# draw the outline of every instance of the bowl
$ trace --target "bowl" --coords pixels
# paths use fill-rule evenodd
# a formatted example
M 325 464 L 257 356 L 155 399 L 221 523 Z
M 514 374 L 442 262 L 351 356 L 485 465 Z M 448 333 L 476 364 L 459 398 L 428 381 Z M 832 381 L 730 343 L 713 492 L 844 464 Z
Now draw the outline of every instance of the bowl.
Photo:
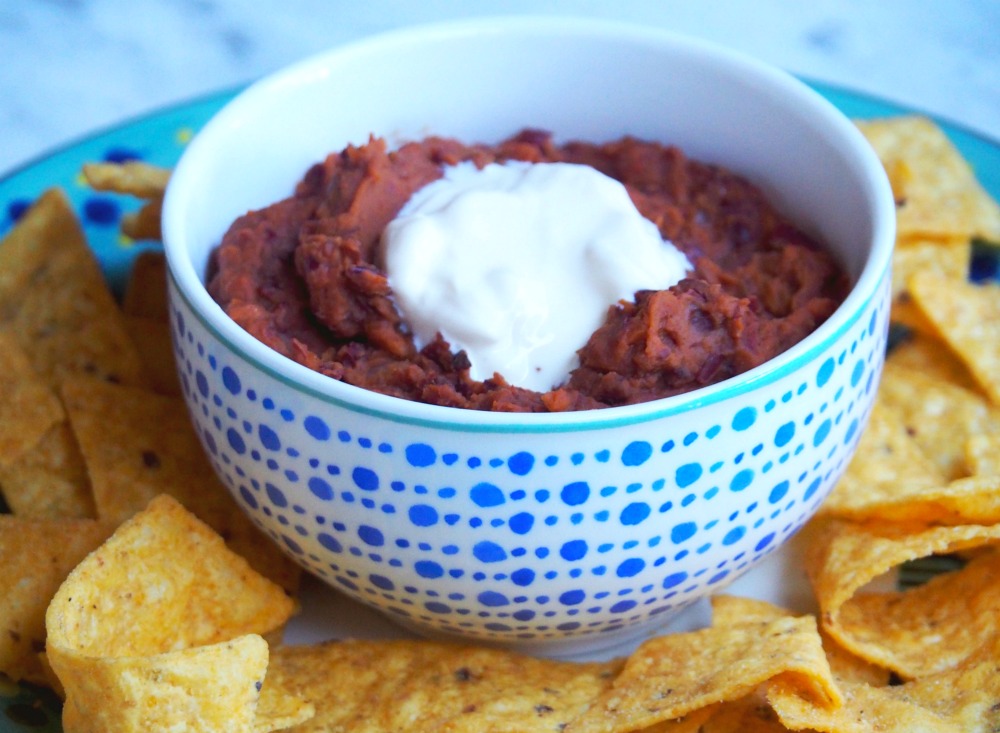
M 558 653 L 593 651 L 648 632 L 694 600 L 721 589 L 776 551 L 813 515 L 846 466 L 867 420 L 883 362 L 887 328 L 890 254 L 894 233 L 894 203 L 880 163 L 851 122 L 804 83 L 754 60 L 692 39 L 625 25 L 535 16 L 423 26 L 382 35 L 312 57 L 250 86 L 222 109 L 191 142 L 172 175 L 163 214 L 175 351 L 185 396 L 199 436 L 219 476 L 251 518 L 303 567 L 339 590 L 424 634 Z M 374 132 L 396 142 L 437 134 L 478 142 L 495 142 L 526 126 L 550 129 L 560 138 L 606 142 L 627 134 L 678 145 L 691 157 L 726 166 L 752 179 L 789 218 L 827 243 L 853 281 L 847 299 L 821 327 L 789 350 L 744 374 L 693 392 L 637 405 L 559 414 L 498 414 L 422 404 L 379 394 L 335 381 L 276 354 L 239 328 L 210 297 L 203 282 L 210 253 L 236 216 L 286 197 L 310 165 Z

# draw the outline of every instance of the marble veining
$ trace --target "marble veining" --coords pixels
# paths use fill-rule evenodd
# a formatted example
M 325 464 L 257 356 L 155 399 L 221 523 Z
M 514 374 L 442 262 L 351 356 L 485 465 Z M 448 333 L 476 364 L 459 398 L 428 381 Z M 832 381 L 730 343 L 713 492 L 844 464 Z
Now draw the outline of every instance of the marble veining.
M 583 16 L 640 23 L 700 37 L 743 51 L 800 75 L 874 95 L 928 112 L 1000 141 L 1000 4 L 993 0 L 812 0 L 708 0 L 701 2 L 566 0 L 479 0 L 470 3 L 457 0 L 303 0 L 293 3 L 270 0 L 129 0 L 0 0 L 0 47 L 5 61 L 0 71 L 0 174 L 104 126 L 180 101 L 247 82 L 306 55 L 373 33 L 416 23 L 475 16 L 538 13 Z

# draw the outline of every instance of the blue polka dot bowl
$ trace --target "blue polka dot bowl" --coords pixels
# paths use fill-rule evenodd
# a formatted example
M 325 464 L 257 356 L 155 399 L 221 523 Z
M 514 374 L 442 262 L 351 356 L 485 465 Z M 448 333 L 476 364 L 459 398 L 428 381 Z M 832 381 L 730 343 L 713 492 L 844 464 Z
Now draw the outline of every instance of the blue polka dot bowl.
M 333 50 L 265 79 L 239 95 L 195 137 L 176 169 L 163 210 L 175 351 L 190 412 L 215 469 L 249 516 L 303 566 L 338 589 L 421 632 L 559 653 L 576 653 L 618 643 L 649 630 L 698 598 L 719 590 L 780 548 L 817 509 L 848 462 L 867 419 L 883 363 L 894 213 L 891 193 L 876 157 L 851 123 L 811 89 L 778 70 L 702 43 L 625 26 L 550 18 L 506 19 L 409 29 Z M 792 219 L 830 244 L 855 283 L 847 300 L 821 328 L 793 348 L 746 374 L 689 394 L 629 407 L 546 415 L 484 413 L 408 402 L 336 382 L 274 353 L 236 326 L 208 295 L 203 282 L 209 255 L 235 216 L 287 196 L 311 163 L 374 132 L 399 141 L 432 133 L 479 141 L 498 140 L 527 125 L 551 129 L 560 137 L 606 141 L 628 134 L 677 144 L 694 158 L 722 163 L 751 177 Z

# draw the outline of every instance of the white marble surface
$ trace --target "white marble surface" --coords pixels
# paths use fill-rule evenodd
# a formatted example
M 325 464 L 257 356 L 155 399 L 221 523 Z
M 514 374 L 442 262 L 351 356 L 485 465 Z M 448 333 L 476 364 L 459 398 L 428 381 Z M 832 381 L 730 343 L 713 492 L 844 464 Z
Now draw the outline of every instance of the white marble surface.
M 940 116 L 1000 141 L 1000 2 L 994 0 L 622 0 L 87 0 L 0 0 L 0 100 L 0 175 L 54 148 L 108 125 L 195 96 L 245 83 L 310 53 L 369 34 L 415 23 L 472 16 L 538 13 L 585 16 L 631 21 L 702 37 L 748 53 L 800 75 L 868 93 Z

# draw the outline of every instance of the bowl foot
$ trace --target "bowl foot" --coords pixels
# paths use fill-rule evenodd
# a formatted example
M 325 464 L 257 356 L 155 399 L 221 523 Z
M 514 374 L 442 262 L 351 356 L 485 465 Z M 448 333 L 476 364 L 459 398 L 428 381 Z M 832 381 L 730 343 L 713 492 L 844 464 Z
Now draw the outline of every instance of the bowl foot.
M 402 618 L 389 617 L 393 623 L 421 638 L 437 641 L 464 644 L 472 644 L 502 649 L 537 657 L 544 657 L 569 661 L 591 661 L 604 660 L 627 655 L 648 638 L 674 625 L 690 610 L 690 605 L 680 605 L 666 612 L 615 630 L 584 635 L 568 635 L 556 638 L 498 640 L 489 638 L 477 639 L 429 629 Z

